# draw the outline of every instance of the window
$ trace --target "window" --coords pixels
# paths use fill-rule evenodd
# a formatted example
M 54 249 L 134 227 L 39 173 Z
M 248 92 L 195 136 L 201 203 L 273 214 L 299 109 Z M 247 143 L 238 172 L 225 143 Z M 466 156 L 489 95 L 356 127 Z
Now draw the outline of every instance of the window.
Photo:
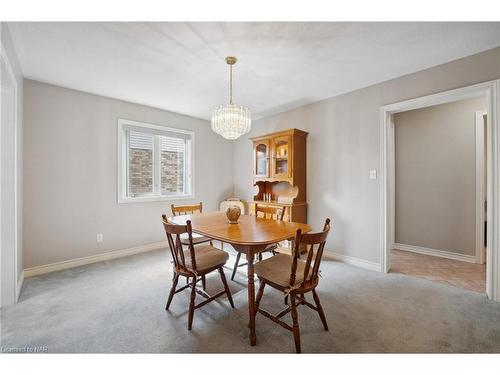
M 193 183 L 192 175 L 193 171 L 192 160 L 194 145 L 194 136 L 193 132 L 127 120 L 119 119 L 118 124 L 119 153 L 118 158 L 119 163 L 118 168 L 119 172 L 118 181 L 118 199 L 120 203 L 139 201 L 167 200 L 183 198 L 191 198 L 193 194 Z

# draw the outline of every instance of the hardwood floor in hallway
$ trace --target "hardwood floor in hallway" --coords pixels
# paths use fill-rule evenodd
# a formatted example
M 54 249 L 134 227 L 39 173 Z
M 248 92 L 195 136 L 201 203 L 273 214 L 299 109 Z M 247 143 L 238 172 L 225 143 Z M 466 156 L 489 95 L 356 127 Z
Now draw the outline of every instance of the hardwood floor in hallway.
M 486 293 L 486 264 L 477 264 L 448 259 L 398 250 L 392 250 L 391 255 L 391 264 L 390 273 L 399 273 L 421 278 L 446 284 L 456 287 L 471 290 L 480 293 Z

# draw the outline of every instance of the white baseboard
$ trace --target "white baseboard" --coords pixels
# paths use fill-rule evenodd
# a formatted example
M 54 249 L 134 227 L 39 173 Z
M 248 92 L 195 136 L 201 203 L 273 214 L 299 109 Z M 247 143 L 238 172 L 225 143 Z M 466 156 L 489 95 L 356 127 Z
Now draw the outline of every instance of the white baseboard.
M 16 304 L 19 299 L 24 281 L 25 275 L 24 276 L 24 271 L 22 271 L 19 280 L 17 281 L 16 292 Z
M 460 261 L 472 263 L 478 263 L 478 258 L 474 255 L 467 255 L 429 248 L 422 247 L 410 245 L 395 243 L 392 248 L 394 249 L 416 253 L 426 255 L 434 256 Z
M 356 266 L 362 268 L 374 271 L 381 272 L 381 267 L 380 263 L 378 263 L 354 257 L 336 253 L 326 251 L 323 256 L 327 259 L 330 259 L 339 261 Z
M 25 278 L 44 274 L 85 265 L 109 260 L 128 256 L 151 251 L 167 247 L 167 243 L 162 241 L 126 249 L 117 250 L 91 256 L 74 259 L 30 268 L 25 269 L 23 273 Z

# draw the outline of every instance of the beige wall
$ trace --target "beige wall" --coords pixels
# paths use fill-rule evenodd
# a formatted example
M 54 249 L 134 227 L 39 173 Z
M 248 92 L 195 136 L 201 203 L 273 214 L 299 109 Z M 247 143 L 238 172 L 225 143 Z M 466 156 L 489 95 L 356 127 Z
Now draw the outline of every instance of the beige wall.
M 161 214 L 170 212 L 170 201 L 157 202 L 117 204 L 117 142 L 117 118 L 123 118 L 196 131 L 195 152 L 195 199 L 190 201 L 176 201 L 175 203 L 202 201 L 207 210 L 216 209 L 220 201 L 233 195 L 232 144 L 211 132 L 209 122 L 144 106 L 85 93 L 25 79 L 24 104 L 25 127 L 24 135 L 24 267 L 27 268 L 165 240 L 161 222 Z M 96 233 L 104 233 L 104 243 L 96 243 Z
M 500 78 L 500 47 L 482 53 L 399 78 L 255 121 L 250 135 L 234 143 L 234 173 L 235 195 L 247 199 L 252 197 L 252 148 L 248 137 L 267 133 L 275 130 L 296 127 L 309 132 L 307 161 L 308 169 L 307 195 L 309 204 L 308 221 L 318 230 L 327 216 L 333 218 L 333 228 L 326 250 L 378 263 L 380 262 L 380 179 L 369 181 L 369 169 L 380 169 L 380 107 L 383 105 L 490 80 Z
M 395 164 L 396 180 L 395 235 L 397 243 L 423 247 L 469 255 L 475 254 L 475 118 L 475 111 L 486 109 L 486 97 L 466 100 L 399 113 L 394 116 L 396 160 Z
M 334 226 L 327 250 L 378 263 L 380 252 L 380 180 L 368 180 L 369 169 L 380 169 L 379 110 L 382 105 L 494 79 L 500 78 L 500 47 L 473 56 L 255 121 L 250 134 L 235 142 L 228 142 L 212 133 L 208 122 L 143 106 L 66 89 L 25 79 L 24 184 L 24 267 L 31 267 L 163 240 L 159 216 L 168 210 L 169 202 L 116 204 L 116 119 L 120 117 L 196 131 L 196 200 L 202 200 L 207 210 L 216 208 L 220 200 L 233 195 L 248 199 L 252 198 L 252 148 L 248 137 L 293 127 L 308 131 L 308 221 L 318 230 L 327 216 L 333 218 Z M 96 233 L 104 233 L 104 243 L 96 244 Z

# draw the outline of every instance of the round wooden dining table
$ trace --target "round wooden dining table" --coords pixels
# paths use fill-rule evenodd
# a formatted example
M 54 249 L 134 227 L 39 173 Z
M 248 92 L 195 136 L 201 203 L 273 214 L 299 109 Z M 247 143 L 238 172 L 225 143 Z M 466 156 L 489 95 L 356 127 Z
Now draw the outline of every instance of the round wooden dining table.
M 173 224 L 184 225 L 190 219 L 193 232 L 231 245 L 237 252 L 244 253 L 247 259 L 248 297 L 248 302 L 250 337 L 250 342 L 252 346 L 256 346 L 255 315 L 254 257 L 255 255 L 263 251 L 270 245 L 285 240 L 293 238 L 299 228 L 304 233 L 308 232 L 312 229 L 306 224 L 265 219 L 254 216 L 246 215 L 240 216 L 237 224 L 230 224 L 224 212 L 205 212 L 203 213 L 176 216 L 168 218 L 168 221 Z

